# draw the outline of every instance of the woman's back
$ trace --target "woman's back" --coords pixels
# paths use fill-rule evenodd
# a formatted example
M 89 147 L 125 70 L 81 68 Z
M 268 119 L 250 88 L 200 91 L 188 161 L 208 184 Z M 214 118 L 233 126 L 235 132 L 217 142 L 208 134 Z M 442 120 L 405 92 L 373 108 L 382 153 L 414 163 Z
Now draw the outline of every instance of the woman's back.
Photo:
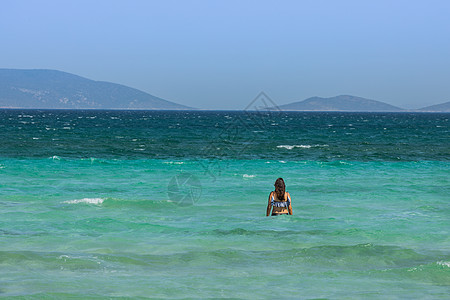
M 288 214 L 292 214 L 291 198 L 289 193 L 285 191 L 285 186 L 284 182 L 282 178 L 278 178 L 275 184 L 275 191 L 272 191 L 269 196 L 269 200 L 267 208 L 267 212 L 266 215 L 269 216 L 271 211 L 271 216 L 277 215 Z

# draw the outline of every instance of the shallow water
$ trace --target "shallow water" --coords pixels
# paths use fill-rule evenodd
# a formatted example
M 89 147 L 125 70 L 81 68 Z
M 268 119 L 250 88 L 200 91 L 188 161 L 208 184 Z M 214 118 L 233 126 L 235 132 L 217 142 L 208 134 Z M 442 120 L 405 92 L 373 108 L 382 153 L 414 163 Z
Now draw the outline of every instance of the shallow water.
M 188 298 L 415 298 L 446 299 L 450 291 L 449 184 L 449 135 L 448 114 L 364 114 L 320 113 L 246 114 L 239 112 L 18 111 L 3 109 L 0 121 L 0 296 L 40 298 L 110 298 L 119 297 Z M 267 198 L 275 180 L 279 176 L 283 177 L 292 196 L 294 216 L 265 217 Z

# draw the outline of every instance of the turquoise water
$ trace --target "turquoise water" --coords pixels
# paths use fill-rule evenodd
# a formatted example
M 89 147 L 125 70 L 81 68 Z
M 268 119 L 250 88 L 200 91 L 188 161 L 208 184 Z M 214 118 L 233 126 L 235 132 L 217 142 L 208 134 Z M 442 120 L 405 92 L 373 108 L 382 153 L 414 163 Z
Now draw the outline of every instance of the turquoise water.
M 408 298 L 447 299 L 450 292 L 450 213 L 449 196 L 450 146 L 448 114 L 384 114 L 300 113 L 266 114 L 232 112 L 16 111 L 2 110 L 0 118 L 0 297 L 19 298 L 194 298 L 282 299 L 301 298 Z M 267 198 L 278 176 L 284 177 L 293 202 L 294 216 L 265 217 Z

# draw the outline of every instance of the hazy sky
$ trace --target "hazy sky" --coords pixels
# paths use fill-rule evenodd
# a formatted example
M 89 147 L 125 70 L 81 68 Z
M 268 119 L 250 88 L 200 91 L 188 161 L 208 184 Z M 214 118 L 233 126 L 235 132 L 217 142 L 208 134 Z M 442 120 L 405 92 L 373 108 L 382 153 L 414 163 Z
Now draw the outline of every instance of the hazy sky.
M 243 109 L 260 91 L 264 91 L 279 105 L 315 96 L 328 97 L 343 94 L 348 94 L 383 101 L 406 108 L 416 108 L 450 100 L 450 1 L 361 1 L 211 1 L 79 1 L 34 1 L 0 0 L 0 68 L 32 68 L 55 69 L 72 73 L 92 79 L 124 84 L 174 102 L 204 109 Z

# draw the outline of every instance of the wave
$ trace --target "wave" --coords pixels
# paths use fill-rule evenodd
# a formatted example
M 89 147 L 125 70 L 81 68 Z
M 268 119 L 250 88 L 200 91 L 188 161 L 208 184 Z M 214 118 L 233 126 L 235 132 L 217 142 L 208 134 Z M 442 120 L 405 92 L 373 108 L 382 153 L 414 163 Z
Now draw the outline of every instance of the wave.
M 63 204 L 81 204 L 96 205 L 101 206 L 105 208 L 129 208 L 133 207 L 143 209 L 157 209 L 159 208 L 164 209 L 177 207 L 177 203 L 170 200 L 158 200 L 146 199 L 128 200 L 116 198 L 102 197 L 96 197 L 94 198 L 87 198 L 68 200 L 60 202 Z
M 439 286 L 450 286 L 450 272 L 449 268 L 450 262 L 448 261 L 430 261 L 425 263 L 420 263 L 416 265 L 399 268 L 395 268 L 395 267 L 383 269 L 373 273 L 386 280 L 387 279 L 398 280 L 398 278 L 406 278 L 411 281 L 413 281 Z
M 167 164 L 175 164 L 180 165 L 186 163 L 182 161 L 165 161 L 162 163 Z
M 17 266 L 22 264 L 26 267 L 32 262 L 36 266 L 44 266 L 48 269 L 61 270 L 70 270 L 74 271 L 78 270 L 101 269 L 102 267 L 100 264 L 98 259 L 93 255 L 89 255 L 79 254 L 75 255 L 71 254 L 69 255 L 62 253 L 47 252 L 27 251 L 0 251 L 0 262 L 6 265 L 9 264 Z
M 283 239 L 290 235 L 296 236 L 300 234 L 314 235 L 318 234 L 322 234 L 326 231 L 322 230 L 306 230 L 302 231 L 292 230 L 249 230 L 241 228 L 230 229 L 232 230 L 217 229 L 213 230 L 207 233 L 209 235 L 225 236 L 229 235 L 252 236 L 263 236 L 272 238 L 276 238 L 278 237 Z
M 103 203 L 105 199 L 103 198 L 82 198 L 84 199 L 79 199 L 63 201 L 63 203 L 72 204 L 84 203 L 87 204 L 93 204 L 98 205 Z
M 330 145 L 324 144 L 317 144 L 315 145 L 278 145 L 277 148 L 283 148 L 289 150 L 291 150 L 295 148 L 301 148 L 305 149 L 314 148 L 327 147 Z
M 381 274 L 388 272 L 405 276 L 420 277 L 417 273 L 424 273 L 441 277 L 438 281 L 441 285 L 446 283 L 442 279 L 449 279 L 449 257 L 441 254 L 421 254 L 411 249 L 393 246 L 366 244 L 350 245 L 349 246 L 327 245 L 304 248 L 298 248 L 283 250 L 275 249 L 255 250 L 228 248 L 206 250 L 202 248 L 189 247 L 187 251 L 185 247 L 174 247 L 171 252 L 168 248 L 165 252 L 153 253 L 106 253 L 101 249 L 95 250 L 91 253 L 36 252 L 30 251 L 0 251 L 0 262 L 5 263 L 11 262 L 15 264 L 22 261 L 27 265 L 26 261 L 42 261 L 46 263 L 68 265 L 67 262 L 71 262 L 74 268 L 97 267 L 97 264 L 131 264 L 174 267 L 182 267 L 185 263 L 202 264 L 208 265 L 212 264 L 227 265 L 234 262 L 239 266 L 243 263 L 260 264 L 273 260 L 285 265 L 312 266 L 317 270 L 351 271 L 375 271 Z M 450 285 L 449 280 L 446 285 Z
M 156 201 L 154 200 L 126 200 L 111 198 L 102 198 L 96 197 L 98 198 L 86 198 L 70 200 L 63 201 L 62 203 L 69 204 L 88 204 L 101 205 L 109 207 L 127 207 L 138 206 L 140 207 L 160 205 L 162 204 L 167 205 L 167 203 L 171 203 L 173 201 L 167 200 Z
M 142 199 L 131 200 L 127 200 L 115 198 L 108 198 L 103 202 L 102 206 L 106 208 L 112 208 L 110 209 L 121 208 L 135 208 L 145 210 L 150 209 L 153 211 L 172 209 L 178 207 L 177 203 L 168 199 L 164 200 Z
M 450 268 L 450 261 L 438 261 L 437 264 L 443 266 Z

